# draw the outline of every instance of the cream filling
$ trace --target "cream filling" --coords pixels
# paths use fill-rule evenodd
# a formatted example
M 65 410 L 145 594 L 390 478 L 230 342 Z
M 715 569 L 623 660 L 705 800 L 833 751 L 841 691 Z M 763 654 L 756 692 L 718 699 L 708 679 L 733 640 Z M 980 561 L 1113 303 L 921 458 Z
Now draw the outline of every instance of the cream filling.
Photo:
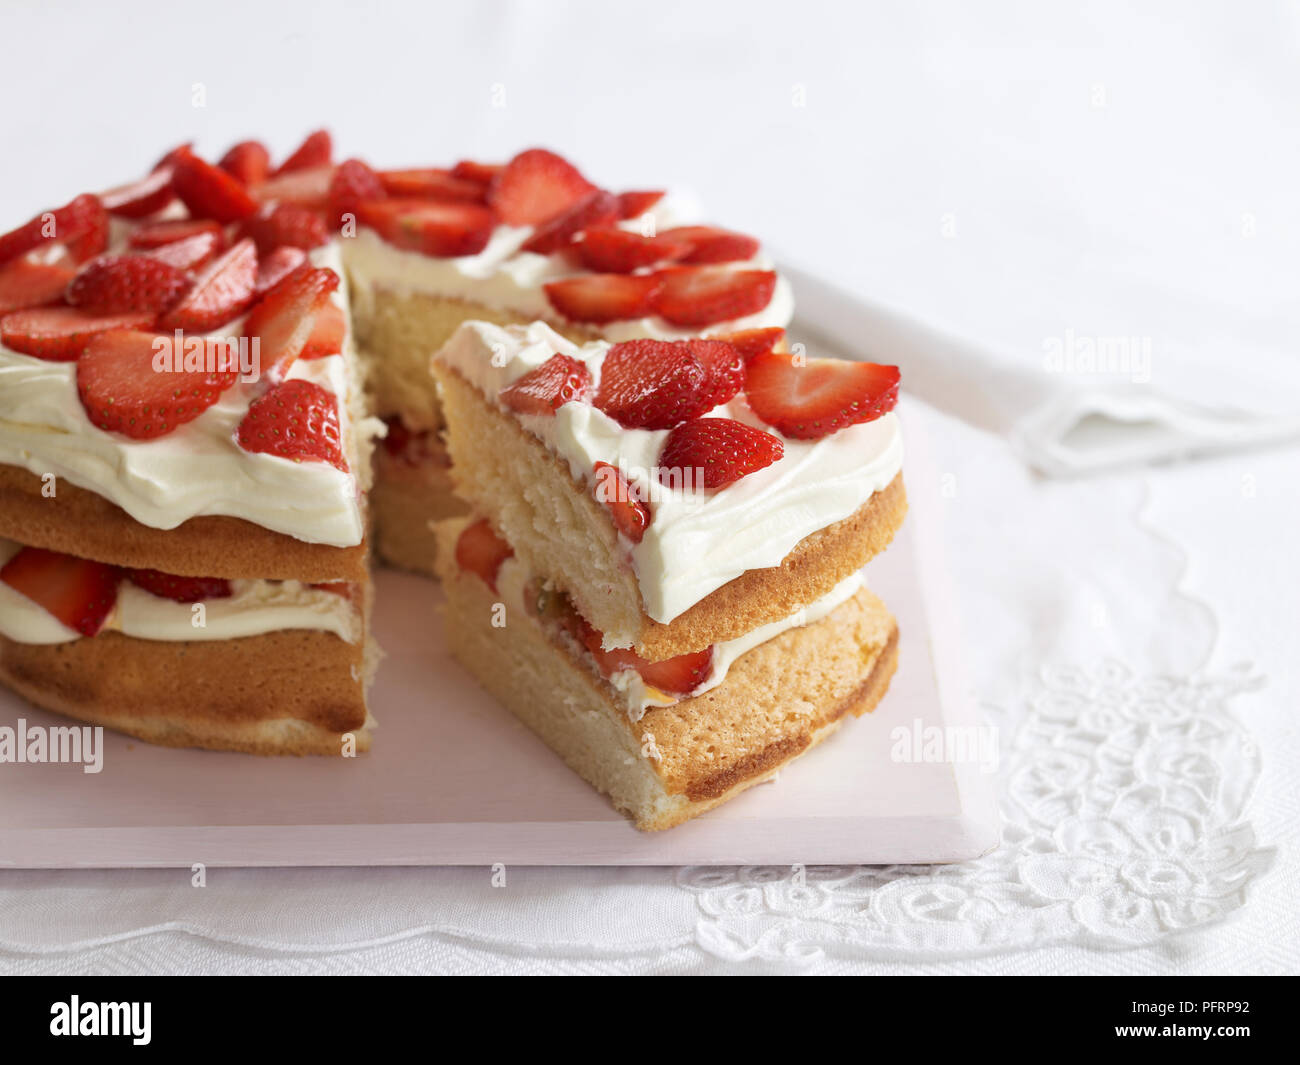
M 361 618 L 349 598 L 295 581 L 233 580 L 231 597 L 187 604 L 156 596 L 123 579 L 118 588 L 117 600 L 101 631 L 116 631 L 135 638 L 159 641 L 194 641 L 225 640 L 293 629 L 329 631 L 350 644 L 361 641 Z M 39 604 L 0 581 L 0 634 L 21 644 L 59 644 L 83 638 L 80 633 L 64 625 Z M 19 544 L 0 539 L 0 567 L 21 549 Z
M 649 708 L 674 704 L 681 698 L 694 697 L 716 688 L 724 682 L 733 664 L 750 651 L 792 629 L 807 626 L 823 619 L 857 593 L 865 585 L 862 573 L 856 572 L 838 584 L 826 595 L 782 619 L 758 627 L 743 636 L 714 644 L 709 674 L 702 684 L 687 696 L 678 697 L 647 685 L 635 669 L 622 670 L 607 678 L 623 702 L 630 720 L 638 722 Z M 502 563 L 497 578 L 497 588 L 503 602 L 520 604 L 526 614 L 531 576 L 518 558 L 513 555 Z
M 519 421 L 551 450 L 566 461 L 575 480 L 588 485 L 596 461 L 612 463 L 642 490 L 652 517 L 640 543 L 624 541 L 637 578 L 647 616 L 666 624 L 746 570 L 776 567 L 803 538 L 852 514 L 892 481 L 902 468 L 903 448 L 898 420 L 893 412 L 866 424 L 851 426 L 815 441 L 784 439 L 785 452 L 781 460 L 717 491 L 690 491 L 661 484 L 656 471 L 668 431 L 626 429 L 587 402 L 562 405 L 554 417 L 524 416 Z M 463 325 L 435 358 L 476 385 L 493 404 L 500 390 L 559 352 L 584 361 L 597 384 L 608 342 L 574 345 L 543 324 L 504 328 L 472 321 Z M 756 418 L 741 395 L 710 412 L 773 431 Z M 612 646 L 628 646 L 627 634 L 607 633 Z

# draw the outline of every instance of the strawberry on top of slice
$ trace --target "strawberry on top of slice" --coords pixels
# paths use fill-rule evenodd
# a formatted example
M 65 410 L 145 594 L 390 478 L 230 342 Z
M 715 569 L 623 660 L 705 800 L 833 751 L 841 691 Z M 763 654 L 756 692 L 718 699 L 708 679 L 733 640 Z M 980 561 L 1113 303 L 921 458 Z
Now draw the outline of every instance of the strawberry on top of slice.
M 460 569 L 476 574 L 487 584 L 495 595 L 498 591 L 496 581 L 502 563 L 515 553 L 508 543 L 498 536 L 487 519 L 481 519 L 466 526 L 459 535 L 455 547 L 455 559 Z
M 388 195 L 398 198 L 429 199 L 486 203 L 486 188 L 483 183 L 459 177 L 446 170 L 437 168 L 382 170 L 378 175 L 382 188 Z
M 206 266 L 188 291 L 161 319 L 160 326 L 166 329 L 180 329 L 196 332 L 208 332 L 242 314 L 252 301 L 258 276 L 258 257 L 254 240 L 245 237 Z
M 266 453 L 296 462 L 313 461 L 327 463 L 344 472 L 349 469 L 342 448 L 337 399 L 335 395 L 312 381 L 293 379 L 275 384 L 265 393 L 253 401 L 236 430 L 236 441 L 244 450 L 255 453 Z
M 74 361 L 80 358 L 92 338 L 109 330 L 142 329 L 151 325 L 155 317 L 151 312 L 132 312 L 121 314 L 103 315 L 81 309 L 64 306 L 49 306 L 16 311 L 0 319 L 0 342 L 12 350 L 50 361 Z
M 339 287 L 340 277 L 329 268 L 308 268 L 292 272 L 267 293 L 250 311 L 243 325 L 243 336 L 257 340 L 262 375 L 274 380 L 282 380 L 311 337 L 320 311 L 330 302 L 330 296 Z
M 620 206 L 620 217 L 624 220 L 635 218 L 649 210 L 662 200 L 665 195 L 664 190 L 648 190 L 646 191 L 628 191 L 618 194 Z
M 555 217 L 597 189 L 569 162 L 553 152 L 539 148 L 527 150 L 514 157 L 493 179 L 488 192 L 488 203 L 504 223 L 512 226 L 539 225 Z
M 595 190 L 574 203 L 552 218 L 538 226 L 532 235 L 522 246 L 522 250 L 539 254 L 550 255 L 568 246 L 578 234 L 590 226 L 607 225 L 619 220 L 618 198 L 602 190 Z
M 760 312 L 770 303 L 778 279 L 774 271 L 740 270 L 714 266 L 683 266 L 665 268 L 655 275 L 662 283 L 654 298 L 654 311 L 675 325 L 691 328 L 701 327 L 745 317 Z
M 184 147 L 174 151 L 172 158 L 172 184 L 178 196 L 195 217 L 214 219 L 223 223 L 239 221 L 253 215 L 257 208 L 257 202 L 237 178 L 197 156 L 191 149 Z
M 675 427 L 668 436 L 659 458 L 661 482 L 672 487 L 719 489 L 777 461 L 784 455 L 784 445 L 779 438 L 736 420 L 719 417 L 695 418 Z
M 481 205 L 463 202 L 388 198 L 384 200 L 362 202 L 357 209 L 358 221 L 376 231 L 387 242 L 399 248 L 441 258 L 476 255 L 486 247 L 491 237 L 495 222 L 491 211 Z
M 743 382 L 743 364 L 736 349 L 725 343 L 709 340 L 664 341 L 641 339 L 611 345 L 601 366 L 600 384 L 593 404 L 626 428 L 666 429 L 703 414 L 735 397 Z
M 586 363 L 557 352 L 546 361 L 499 391 L 499 399 L 509 409 L 521 413 L 551 416 L 565 403 L 586 399 L 591 392 L 592 376 Z
M 218 167 L 235 177 L 247 188 L 251 188 L 262 183 L 268 176 L 270 168 L 270 155 L 265 145 L 258 140 L 246 140 L 233 145 L 218 162 Z
M 597 323 L 638 319 L 653 314 L 653 301 L 662 284 L 654 275 L 588 274 L 544 283 L 543 288 L 549 303 L 563 316 L 573 321 Z
M 688 264 L 702 264 L 751 260 L 758 252 L 760 245 L 758 240 L 746 235 L 711 226 L 686 226 L 665 230 L 661 235 L 687 244 L 689 249 L 679 260 Z
M 290 203 L 278 203 L 264 207 L 243 223 L 241 230 L 242 234 L 253 238 L 260 254 L 267 254 L 279 246 L 291 246 L 306 250 L 310 250 L 329 242 L 329 232 L 325 222 L 319 213 Z
M 37 262 L 26 258 L 18 258 L 0 267 L 0 314 L 27 308 L 38 307 L 60 302 L 67 285 L 76 274 L 72 268 L 58 264 Z
M 900 374 L 896 366 L 828 359 L 797 359 L 788 353 L 767 352 L 752 357 L 745 364 L 745 391 L 750 407 L 757 416 L 787 437 L 795 439 L 818 439 L 851 425 L 872 421 L 893 409 L 897 402 Z
M 327 130 L 322 129 L 311 132 L 297 148 L 292 152 L 275 172 L 276 177 L 287 174 L 327 166 L 332 162 L 332 138 Z
M 110 189 L 100 194 L 100 200 L 109 214 L 120 217 L 132 219 L 145 218 L 167 207 L 176 198 L 172 182 L 172 171 L 169 164 L 157 168 L 140 180 Z
M 646 236 L 615 226 L 586 227 L 575 247 L 583 265 L 594 272 L 626 274 L 663 262 L 676 260 L 690 249 L 688 244 L 663 235 Z
M 92 234 L 97 242 L 100 234 L 107 236 L 107 213 L 98 197 L 84 193 L 61 207 L 41 213 L 23 225 L 0 236 L 0 265 L 35 250 L 57 244 L 67 247 Z
M 83 267 L 69 284 L 65 296 L 67 304 L 97 313 L 108 314 L 141 311 L 159 313 L 174 303 L 189 286 L 189 277 L 183 269 L 157 258 L 142 254 L 107 254 L 94 259 Z
M 0 581 L 41 606 L 64 625 L 87 637 L 93 637 L 99 632 L 116 602 L 119 570 L 114 566 L 36 547 L 21 548 L 0 570 Z
M 218 246 L 224 246 L 224 231 L 221 223 L 211 219 L 166 219 L 142 224 L 132 232 L 128 238 L 129 246 L 136 249 L 151 250 L 199 235 L 210 235 L 218 238 Z
M 196 418 L 218 401 L 238 377 L 237 355 L 226 342 L 198 337 L 186 338 L 179 351 L 174 336 L 141 331 L 113 330 L 92 337 L 76 366 L 77 391 L 89 421 L 102 430 L 120 433 L 137 440 L 151 440 L 168 434 Z

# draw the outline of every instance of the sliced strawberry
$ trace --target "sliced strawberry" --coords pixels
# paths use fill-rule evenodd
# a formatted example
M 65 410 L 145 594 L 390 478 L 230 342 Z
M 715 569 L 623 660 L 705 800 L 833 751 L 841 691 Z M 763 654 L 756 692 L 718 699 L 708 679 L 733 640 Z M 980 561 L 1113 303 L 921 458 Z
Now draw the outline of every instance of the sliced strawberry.
M 254 292 L 255 298 L 259 298 L 290 274 L 308 264 L 308 257 L 306 252 L 298 248 L 284 246 L 276 249 L 267 256 L 259 259 L 257 277 Z
M 256 198 L 263 203 L 290 203 L 313 210 L 326 211 L 329 207 L 330 188 L 335 172 L 334 166 L 321 166 L 293 172 L 269 179 L 255 189 Z
M 223 223 L 238 221 L 255 214 L 257 203 L 238 179 L 202 159 L 187 148 L 177 149 L 173 157 L 173 184 L 177 194 L 194 216 L 201 218 L 211 218 Z
M 152 172 L 156 173 L 172 166 L 178 154 L 187 151 L 192 151 L 193 147 L 193 142 L 185 142 L 171 150 L 158 160 L 152 169 Z
M 296 379 L 274 384 L 267 392 L 253 401 L 236 431 L 237 443 L 247 451 L 271 454 L 297 462 L 306 461 L 326 462 L 345 472 L 348 467 L 342 450 L 337 400 L 333 394 L 313 382 Z
M 256 215 L 246 220 L 241 229 L 242 234 L 253 238 L 260 253 L 266 254 L 280 246 L 290 246 L 309 250 L 329 242 L 329 233 L 324 221 L 317 212 L 285 202 L 271 206 L 263 207 Z
M 329 165 L 332 160 L 332 139 L 327 130 L 318 130 L 309 134 L 304 141 L 282 164 L 275 172 L 275 176 L 306 170 Z
M 457 177 L 447 170 L 433 168 L 380 171 L 378 175 L 384 190 L 388 195 L 399 198 L 444 200 L 482 203 L 486 202 L 486 188 L 482 183 Z
M 244 238 L 208 265 L 187 293 L 160 321 L 161 328 L 180 329 L 196 332 L 207 332 L 243 313 L 252 300 L 258 273 L 258 261 L 255 243 L 249 238 Z
M 787 353 L 770 352 L 750 358 L 746 365 L 745 389 L 748 401 L 755 414 L 786 436 L 796 439 L 818 439 L 850 425 L 872 421 L 893 409 L 897 402 L 900 374 L 895 366 L 827 359 L 806 360 L 801 366 Z
M 67 260 L 74 265 L 81 265 L 104 252 L 108 245 L 111 232 L 111 223 L 109 213 L 100 206 L 96 209 L 90 209 L 89 216 L 90 222 L 85 230 L 66 242 Z
M 116 187 L 100 194 L 101 201 L 108 212 L 115 216 L 132 219 L 143 218 L 153 214 L 168 206 L 175 198 L 170 164 L 156 169 L 141 180 Z
M 651 520 L 650 511 L 641 497 L 641 492 L 627 480 L 616 466 L 605 462 L 596 462 L 593 469 L 594 480 L 593 493 L 596 500 L 608 508 L 616 528 L 634 543 L 640 543 Z
M 574 321 L 599 323 L 640 318 L 653 313 L 653 300 L 661 284 L 657 276 L 647 275 L 591 274 L 547 283 L 543 285 L 548 301 L 563 316 Z
M 125 574 L 132 583 L 153 595 L 183 603 L 194 603 L 202 600 L 228 598 L 234 593 L 229 580 L 220 578 L 188 577 L 168 574 L 152 569 L 128 569 Z
M 772 351 L 784 339 L 785 329 L 777 327 L 760 328 L 730 333 L 710 335 L 709 339 L 726 342 L 737 348 L 743 358 L 747 360 L 756 355 Z
M 710 226 L 686 226 L 666 230 L 662 235 L 690 245 L 690 250 L 680 261 L 690 264 L 701 264 L 751 260 L 758 252 L 760 245 L 758 240 L 749 236 Z
M 133 248 L 149 250 L 202 234 L 211 234 L 222 240 L 224 231 L 220 223 L 209 219 L 176 219 L 145 223 L 131 233 L 127 243 Z
M 106 212 L 98 198 L 84 193 L 62 207 L 43 212 L 22 226 L 0 236 L 0 265 L 40 247 L 55 244 L 68 245 L 82 237 L 99 232 L 104 225 Z
M 0 342 L 10 349 L 50 361 L 76 361 L 94 336 L 110 330 L 145 328 L 153 322 L 154 315 L 146 312 L 112 315 L 99 315 L 76 308 L 59 306 L 30 309 L 14 312 L 0 319 Z
M 229 149 L 218 163 L 218 167 L 234 177 L 247 188 L 259 185 L 267 179 L 270 168 L 270 155 L 264 144 L 256 140 L 246 140 L 236 144 Z
M 485 164 L 463 159 L 455 165 L 450 172 L 452 176 L 458 179 L 475 182 L 481 185 L 488 185 L 505 168 L 500 164 Z
M 660 481 L 668 486 L 714 489 L 722 488 L 779 460 L 785 451 L 780 438 L 730 418 L 708 417 L 690 420 L 674 428 L 668 436 L 659 458 Z
M 586 399 L 591 391 L 592 377 L 586 364 L 569 356 L 557 353 L 545 362 L 500 391 L 499 398 L 507 408 L 520 413 L 553 416 L 562 404 Z
M 493 593 L 497 593 L 496 578 L 502 563 L 514 554 L 512 548 L 497 535 L 486 518 L 467 525 L 459 536 L 455 548 L 455 560 L 462 570 L 476 574 L 485 581 Z
M 183 349 L 178 351 L 174 337 L 141 331 L 115 330 L 92 337 L 76 367 L 78 395 L 91 423 L 106 431 L 118 432 L 137 440 L 157 439 L 198 417 L 221 398 L 238 377 L 237 355 L 226 342 L 195 337 L 186 339 Z M 160 357 L 166 360 L 161 368 L 154 365 Z M 186 363 L 196 364 L 194 369 L 185 369 Z
M 663 283 L 653 300 L 656 312 L 673 324 L 685 327 L 699 327 L 745 317 L 759 312 L 768 305 L 775 289 L 776 273 L 769 271 L 734 270 L 715 267 L 675 267 L 662 270 L 655 275 Z
M 333 270 L 326 268 L 311 268 L 293 272 L 272 289 L 253 307 L 244 323 L 244 336 L 258 340 L 262 372 L 275 380 L 281 380 L 298 357 L 312 335 L 320 311 L 330 302 L 329 297 L 338 287 L 341 279 Z
M 119 570 L 114 566 L 34 547 L 23 547 L 0 570 L 0 580 L 21 594 L 37 603 L 66 626 L 87 637 L 92 637 L 99 632 L 116 601 Z
M 401 199 L 362 203 L 358 211 L 358 220 L 377 231 L 384 240 L 397 247 L 418 252 L 433 257 L 452 257 L 473 255 L 483 250 L 491 236 L 495 223 L 492 212 L 477 204 Z
M 631 669 L 637 671 L 646 683 L 665 692 L 677 695 L 688 695 L 706 681 L 711 673 L 713 650 L 712 645 L 701 651 L 688 653 L 657 662 L 650 662 L 628 649 L 605 650 L 602 646 L 602 634 L 576 614 L 577 634 L 579 639 L 593 656 L 601 673 L 607 677 L 619 672 Z
M 657 263 L 675 260 L 689 251 L 689 245 L 664 236 L 647 237 L 615 226 L 599 226 L 585 229 L 576 247 L 582 262 L 587 268 L 596 272 L 626 274 Z
M 571 243 L 575 236 L 588 227 L 608 224 L 618 220 L 618 205 L 616 197 L 602 190 L 595 190 L 537 228 L 531 237 L 522 245 L 522 250 L 547 255 L 557 252 Z
M 343 309 L 332 301 L 327 301 L 318 312 L 311 333 L 298 357 L 302 359 L 314 359 L 341 353 L 346 333 L 346 321 Z
M 600 384 L 593 404 L 627 428 L 666 429 L 703 414 L 734 397 L 743 379 L 743 367 L 736 349 L 716 341 L 696 340 L 672 342 L 643 339 L 611 345 L 600 368 Z
M 185 271 L 194 271 L 207 263 L 224 247 L 224 236 L 219 232 L 201 232 L 187 238 L 167 243 L 144 253 L 149 256 Z
M 654 207 L 664 197 L 665 192 L 661 190 L 652 191 L 628 191 L 619 194 L 620 210 L 620 216 L 624 221 L 637 217 Z
M 532 149 L 515 156 L 493 180 L 488 193 L 488 203 L 507 225 L 538 225 L 551 219 L 597 189 L 575 167 L 558 155 L 543 149 Z
M 343 215 L 350 214 L 356 219 L 360 203 L 385 199 L 388 195 L 379 175 L 360 159 L 348 159 L 339 165 L 332 178 L 329 190 L 330 216 L 335 226 L 342 226 L 346 220 Z
M 99 256 L 82 268 L 68 286 L 65 297 L 68 304 L 98 314 L 112 314 L 136 311 L 159 313 L 176 301 L 189 285 L 189 279 L 183 270 L 159 259 L 140 254 L 109 255 Z
M 0 267 L 0 314 L 25 308 L 38 307 L 59 302 L 65 289 L 75 274 L 71 268 L 56 264 L 47 264 L 19 258 Z

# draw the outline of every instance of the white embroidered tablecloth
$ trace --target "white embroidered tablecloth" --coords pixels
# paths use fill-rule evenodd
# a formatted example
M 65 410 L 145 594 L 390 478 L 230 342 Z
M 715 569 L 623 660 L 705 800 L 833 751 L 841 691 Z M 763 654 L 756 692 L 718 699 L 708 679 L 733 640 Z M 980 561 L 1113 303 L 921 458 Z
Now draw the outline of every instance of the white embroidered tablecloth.
M 464 43 L 431 65 L 419 34 L 361 22 L 322 2 L 297 31 L 227 40 L 218 26 L 191 45 L 200 50 L 160 95 L 155 68 L 121 69 L 101 91 L 119 106 L 87 124 L 80 95 L 50 101 L 39 125 L 7 111 L 4 143 L 31 145 L 27 165 L 0 173 L 7 216 L 130 175 L 168 142 L 197 137 L 206 152 L 258 131 L 285 147 L 320 115 L 349 152 L 413 164 L 443 155 L 494 158 L 532 142 L 573 153 L 617 188 L 689 179 L 722 221 L 762 233 L 819 272 L 964 344 L 942 361 L 931 346 L 918 351 L 915 395 L 908 426 L 928 436 L 941 483 L 908 482 L 909 492 L 937 494 L 976 687 L 1002 739 L 1003 848 L 979 862 L 939 869 L 510 869 L 500 888 L 485 869 L 210 870 L 203 889 L 181 871 L 0 872 L 0 972 L 134 972 L 1294 972 L 1300 969 L 1297 841 L 1300 681 L 1296 673 L 1300 445 L 1233 451 L 1182 466 L 1122 466 L 1075 481 L 1036 475 L 1115 465 L 1127 455 L 1214 450 L 1229 409 L 1259 438 L 1282 436 L 1294 415 L 1297 266 L 1296 145 L 1283 131 L 1298 79 L 1296 7 L 1169 6 L 1050 14 L 990 5 L 869 8 L 751 3 L 729 9 L 661 2 L 637 18 L 625 8 L 485 3 L 447 11 L 437 33 Z M 1126 404 L 1134 396 L 1105 374 L 1047 374 L 1044 352 L 1116 333 L 1151 339 L 1150 387 L 1165 406 L 1146 442 L 1101 418 L 1044 428 L 1043 403 Z M 73 70 L 114 39 L 106 11 L 57 28 L 34 6 L 5 16 L 13 39 L 58 32 Z M 599 54 L 620 42 L 620 91 L 607 93 L 553 56 Z M 0 79 L 12 90 L 42 58 L 19 48 Z M 1186 414 L 1189 394 L 1217 407 L 1213 427 Z M 357 93 L 339 73 L 340 56 L 372 89 Z M 672 144 L 672 153 L 647 153 L 646 138 Z M 158 33 L 141 17 L 131 34 Z

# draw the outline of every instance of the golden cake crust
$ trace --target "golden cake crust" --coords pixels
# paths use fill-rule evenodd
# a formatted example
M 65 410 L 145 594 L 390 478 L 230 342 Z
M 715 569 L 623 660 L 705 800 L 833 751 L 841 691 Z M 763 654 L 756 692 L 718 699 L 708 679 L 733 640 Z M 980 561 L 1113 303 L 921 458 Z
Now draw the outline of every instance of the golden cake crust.
M 59 478 L 55 498 L 43 497 L 41 478 L 20 467 L 0 465 L 0 537 L 97 561 L 138 568 L 151 568 L 175 575 L 244 579 L 299 580 L 306 583 L 365 580 L 367 542 L 349 548 L 308 543 L 237 518 L 226 516 L 196 516 L 171 529 L 158 529 L 140 524 L 115 503 Z
M 346 643 L 329 632 L 290 630 L 228 640 L 176 642 L 141 640 L 115 632 L 53 645 L 21 644 L 0 635 L 0 680 L 36 705 L 96 725 L 112 728 L 152 743 L 179 747 L 192 746 L 267 755 L 294 754 L 341 755 L 344 734 L 354 734 L 356 751 L 369 750 L 370 738 L 364 692 L 368 668 L 364 646 Z

